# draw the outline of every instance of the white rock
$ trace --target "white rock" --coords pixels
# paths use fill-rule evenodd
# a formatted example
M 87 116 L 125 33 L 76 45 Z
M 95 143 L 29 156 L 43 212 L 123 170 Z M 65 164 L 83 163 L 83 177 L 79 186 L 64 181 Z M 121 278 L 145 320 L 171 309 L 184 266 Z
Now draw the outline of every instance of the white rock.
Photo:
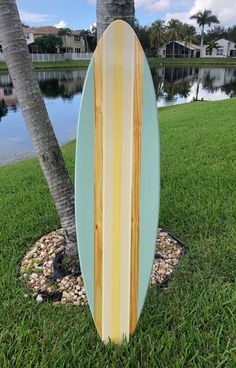
M 43 298 L 41 294 L 38 294 L 36 299 L 37 303 L 42 303 L 43 302 Z

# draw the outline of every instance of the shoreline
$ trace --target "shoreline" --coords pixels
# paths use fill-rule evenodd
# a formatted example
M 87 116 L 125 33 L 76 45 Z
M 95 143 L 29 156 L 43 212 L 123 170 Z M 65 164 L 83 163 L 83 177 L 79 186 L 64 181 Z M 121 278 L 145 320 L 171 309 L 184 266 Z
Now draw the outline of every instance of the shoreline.
M 190 66 L 195 67 L 210 67 L 221 68 L 223 67 L 236 68 L 236 58 L 223 58 L 225 59 L 219 58 L 195 58 L 191 59 L 185 58 L 180 59 L 176 58 L 170 59 L 172 58 L 157 58 L 151 57 L 153 58 L 148 58 L 148 60 L 150 67 L 182 67 L 186 66 L 186 67 Z M 73 61 L 51 62 L 33 62 L 34 70 L 62 70 L 69 69 L 73 70 L 80 68 L 87 68 L 90 62 L 86 60 L 81 60 L 77 61 Z M 0 73 L 3 72 L 8 71 L 8 69 L 5 62 L 0 62 Z
M 19 153 L 19 155 L 15 155 L 15 157 L 11 159 L 9 159 L 4 162 L 5 161 L 0 161 L 0 170 L 5 167 L 25 161 L 28 161 L 34 159 L 38 159 L 36 153 L 29 153 L 23 154 Z M 230 98 L 228 99 L 219 100 L 211 101 L 200 101 L 202 100 L 196 101 L 184 102 L 184 103 L 167 106 L 164 106 L 158 107 L 158 111 L 162 110 L 166 110 L 176 108 L 180 108 L 184 106 L 191 105 L 203 104 L 207 103 L 210 104 L 214 103 L 212 104 L 222 103 L 231 100 L 231 98 Z M 60 148 L 62 148 L 66 145 L 72 143 L 77 138 L 74 138 L 60 145 Z M 232 98 L 233 99 L 236 101 L 236 98 Z

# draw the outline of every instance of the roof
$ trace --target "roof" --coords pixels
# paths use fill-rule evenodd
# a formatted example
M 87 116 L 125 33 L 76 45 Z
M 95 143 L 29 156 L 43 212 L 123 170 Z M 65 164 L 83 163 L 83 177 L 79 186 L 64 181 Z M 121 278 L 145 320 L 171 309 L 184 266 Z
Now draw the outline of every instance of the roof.
M 49 35 L 47 34 L 57 35 L 59 30 L 59 28 L 52 26 L 45 26 L 41 27 L 31 27 L 23 28 L 24 32 L 31 33 L 38 35 L 44 35 L 42 34 Z M 80 35 L 81 31 L 82 30 L 71 30 L 71 34 L 74 35 Z
M 196 45 L 192 43 L 187 43 L 184 41 L 170 41 L 161 46 L 162 47 L 167 45 L 173 42 L 177 43 L 183 46 L 193 50 L 200 50 L 200 46 Z
M 227 40 L 223 38 L 216 40 L 215 42 L 219 44 L 222 40 L 223 41 L 229 44 L 231 44 L 231 47 L 232 45 L 234 49 L 236 49 L 235 44 L 235 42 L 228 40 Z M 203 48 L 208 48 L 208 44 L 206 45 L 207 44 L 203 45 Z

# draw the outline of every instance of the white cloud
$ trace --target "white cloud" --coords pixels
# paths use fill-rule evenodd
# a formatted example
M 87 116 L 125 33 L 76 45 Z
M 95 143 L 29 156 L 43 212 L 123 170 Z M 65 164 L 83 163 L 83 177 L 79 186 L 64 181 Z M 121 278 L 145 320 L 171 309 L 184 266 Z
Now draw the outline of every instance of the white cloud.
M 196 25 L 196 22 L 189 19 L 191 15 L 203 10 L 208 9 L 212 10 L 213 14 L 217 16 L 221 24 L 227 26 L 234 24 L 236 20 L 235 16 L 236 12 L 236 0 L 224 0 L 222 3 L 222 0 L 195 0 L 193 5 L 189 11 L 179 12 L 175 12 L 166 14 L 166 22 L 172 18 L 176 18 L 182 21 L 187 23 Z
M 92 33 L 96 27 L 96 22 L 92 23 L 94 24 L 91 24 L 89 28 Z
M 23 10 L 19 10 L 21 20 L 24 22 L 35 23 L 41 23 L 46 22 L 52 19 L 54 17 L 48 14 L 44 14 L 28 12 Z
M 170 0 L 135 0 L 135 3 L 136 7 L 142 7 L 146 10 L 150 12 L 156 12 L 161 10 L 166 9 L 170 7 Z M 94 4 L 96 3 L 96 0 L 87 0 L 89 3 Z
M 188 12 L 178 12 L 170 13 L 170 12 L 166 14 L 165 19 L 168 22 L 170 19 L 174 18 L 172 19 L 177 19 L 185 23 L 194 24 L 195 24 L 195 21 L 193 20 L 188 19 L 190 18 L 190 13 Z
M 67 23 L 62 20 L 60 20 L 59 23 L 55 24 L 55 27 L 58 28 L 65 28 L 66 24 Z
M 135 0 L 135 3 L 136 7 L 142 7 L 150 12 L 155 12 L 166 9 L 170 7 L 170 0 Z
M 223 0 L 225 1 L 219 0 L 195 0 L 193 7 L 190 12 L 191 16 L 200 10 L 207 9 L 211 9 L 213 13 L 214 14 L 218 17 L 220 22 L 225 25 L 230 25 L 235 23 L 236 17 L 236 1 L 234 0 Z

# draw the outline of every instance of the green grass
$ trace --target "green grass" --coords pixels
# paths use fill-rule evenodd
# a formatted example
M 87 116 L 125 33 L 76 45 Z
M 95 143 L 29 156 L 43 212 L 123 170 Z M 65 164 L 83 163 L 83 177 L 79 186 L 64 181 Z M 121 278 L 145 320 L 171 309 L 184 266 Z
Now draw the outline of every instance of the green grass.
M 149 63 L 151 67 L 170 66 L 185 66 L 189 65 L 201 67 L 207 66 L 212 67 L 236 67 L 236 58 L 191 58 L 193 59 L 185 58 L 149 58 Z M 33 65 L 36 70 L 52 70 L 56 69 L 60 70 L 69 69 L 77 69 L 83 67 L 88 67 L 90 61 L 86 61 L 80 60 L 82 61 L 74 61 L 52 62 L 34 62 Z M 0 71 L 6 71 L 7 67 L 4 62 L 0 62 Z
M 230 58 L 149 58 L 149 63 L 151 67 L 170 66 L 190 66 L 188 65 L 199 67 L 209 66 L 210 67 L 236 67 L 236 58 L 232 58 L 228 57 Z
M 17 265 L 27 250 L 40 236 L 59 226 L 58 218 L 37 160 L 35 159 L 14 164 L 0 168 L 0 258 L 0 368 L 13 368 L 108 367 L 134 367 L 187 368 L 194 367 L 205 368 L 236 367 L 236 270 L 235 266 L 236 252 L 236 212 L 235 208 L 236 188 L 236 151 L 235 147 L 236 125 L 236 99 L 219 102 L 195 103 L 163 108 L 159 110 L 161 138 L 161 209 L 160 222 L 186 242 L 189 246 L 185 259 L 167 290 L 159 292 L 155 287 L 149 291 L 144 310 L 135 335 L 128 346 L 125 342 L 120 348 L 112 345 L 104 346 L 99 340 L 88 308 L 63 306 L 55 307 L 49 304 L 37 305 L 34 300 L 24 298 L 25 288 L 21 281 L 17 280 Z M 75 143 L 71 142 L 62 149 L 71 174 L 73 175 Z
M 35 69 L 38 70 L 52 70 L 59 69 L 57 70 L 72 69 L 77 69 L 83 67 L 88 67 L 89 63 L 89 61 L 83 60 L 76 60 L 75 61 L 71 61 L 51 62 L 34 62 L 33 64 Z M 4 62 L 0 62 L 0 71 L 6 71 L 7 69 L 6 63 Z

